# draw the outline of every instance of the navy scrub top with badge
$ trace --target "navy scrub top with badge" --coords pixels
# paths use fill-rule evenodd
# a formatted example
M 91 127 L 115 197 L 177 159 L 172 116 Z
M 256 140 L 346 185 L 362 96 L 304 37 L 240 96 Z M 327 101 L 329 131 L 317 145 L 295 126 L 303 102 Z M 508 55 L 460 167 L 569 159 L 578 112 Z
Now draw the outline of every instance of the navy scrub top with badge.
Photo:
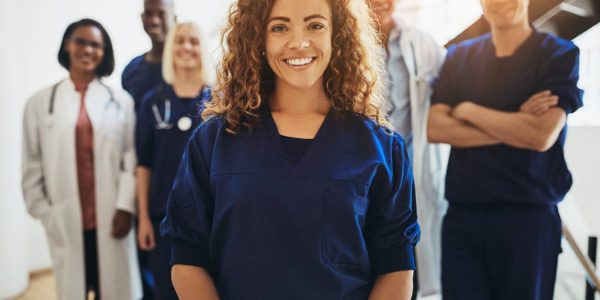
M 582 92 L 577 86 L 579 75 L 579 49 L 571 42 L 546 33 L 534 31 L 511 57 L 497 58 L 490 33 L 448 48 L 447 56 L 438 80 L 434 85 L 432 104 L 441 103 L 453 107 L 467 100 L 489 108 L 509 112 L 517 112 L 522 104 L 533 94 L 546 90 L 559 97 L 558 106 L 568 114 L 572 113 L 582 106 Z M 567 130 L 566 124 L 554 145 L 545 152 L 517 148 L 502 144 L 490 146 L 466 148 L 452 148 L 449 160 L 446 178 L 446 198 L 451 202 L 474 203 L 518 203 L 550 205 L 561 201 L 572 185 L 572 178 L 565 161 L 563 149 Z
M 203 101 L 210 99 L 210 88 L 204 87 L 197 98 L 178 98 L 170 85 L 161 85 L 146 94 L 143 99 L 138 115 L 136 126 L 136 151 L 138 158 L 138 165 L 151 169 L 151 173 L 148 209 L 152 218 L 162 218 L 165 214 L 166 205 L 169 192 L 176 174 L 178 166 L 188 140 L 200 119 L 200 111 Z M 153 109 L 153 104 L 157 108 L 161 119 L 165 120 L 165 99 L 170 99 L 171 114 L 170 119 L 171 129 L 157 129 L 157 121 Z M 178 120 L 188 117 L 193 124 L 188 128 L 178 126 Z
M 413 178 L 405 144 L 399 135 L 387 132 L 372 121 L 353 113 L 331 111 L 306 151 L 294 165 L 291 160 L 268 110 L 263 108 L 260 125 L 248 133 L 228 134 L 222 117 L 215 117 L 206 121 L 196 129 L 185 151 L 169 198 L 166 217 L 161 226 L 161 232 L 172 245 L 171 263 L 200 266 L 210 272 L 222 299 L 367 299 L 376 277 L 381 274 L 415 268 L 413 249 L 420 236 L 415 204 Z

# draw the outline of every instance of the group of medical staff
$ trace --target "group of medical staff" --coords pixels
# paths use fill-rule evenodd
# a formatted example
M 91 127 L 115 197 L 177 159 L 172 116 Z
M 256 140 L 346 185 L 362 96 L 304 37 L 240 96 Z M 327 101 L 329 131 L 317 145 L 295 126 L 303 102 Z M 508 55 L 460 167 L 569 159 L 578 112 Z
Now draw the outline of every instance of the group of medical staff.
M 203 102 L 210 98 L 210 89 L 204 67 L 209 56 L 204 51 L 200 29 L 193 23 L 176 24 L 172 1 L 145 1 L 141 18 L 145 29 L 152 41 L 152 49 L 147 53 L 133 59 L 123 71 L 122 81 L 125 91 L 107 85 L 101 80 L 112 73 L 115 66 L 113 48 L 109 35 L 101 24 L 91 19 L 83 19 L 68 25 L 61 42 L 58 57 L 59 62 L 69 73 L 68 77 L 38 92 L 28 101 L 24 115 L 23 164 L 23 190 L 29 213 L 42 221 L 47 234 L 60 299 L 80 299 L 92 291 L 96 299 L 142 299 L 142 280 L 153 282 L 146 290 L 146 299 L 175 299 L 176 295 L 170 282 L 170 250 L 158 233 L 158 224 L 164 216 L 166 198 L 184 147 L 193 129 L 200 122 L 199 113 Z M 136 249 L 148 251 L 142 270 L 138 265 L 138 252 L 143 256 L 147 254 Z
M 292 0 L 239 0 L 231 7 L 225 53 L 214 92 L 209 81 L 210 63 L 199 27 L 192 23 L 176 23 L 173 0 L 145 0 L 141 19 L 153 48 L 132 60 L 122 73 L 123 91 L 102 82 L 116 67 L 110 36 L 100 23 L 84 18 L 66 27 L 57 58 L 70 76 L 36 93 L 28 101 L 24 112 L 22 189 L 29 213 L 43 223 L 47 235 L 59 299 L 80 299 L 91 292 L 98 299 L 179 299 L 185 299 L 193 290 L 176 275 L 186 274 L 200 285 L 223 299 L 340 298 L 406 299 L 442 293 L 443 299 L 552 299 L 561 237 L 561 223 L 557 206 L 573 183 L 563 154 L 567 116 L 582 106 L 582 92 L 578 87 L 578 48 L 571 42 L 533 29 L 527 16 L 529 0 L 480 0 L 491 33 L 443 49 L 428 34 L 408 26 L 394 14 L 397 0 L 310 0 L 302 6 Z M 334 98 L 347 82 L 336 81 L 340 45 L 336 39 L 350 28 L 361 32 L 355 42 L 368 50 L 356 71 L 377 71 L 374 56 L 385 64 L 382 76 L 360 95 L 376 95 L 377 83 L 385 90 L 385 106 L 367 105 L 361 110 L 338 104 Z M 302 118 L 302 109 L 288 104 L 298 91 L 310 98 L 315 81 L 324 92 L 315 96 L 316 127 L 310 131 L 314 118 Z M 368 108 L 385 109 L 382 113 L 396 133 L 388 140 L 370 126 L 386 128 Z M 367 48 L 368 32 L 343 20 L 352 17 L 358 24 L 378 31 L 379 50 Z M 373 170 L 370 178 L 362 173 L 379 159 L 391 174 Z M 243 103 L 234 101 L 254 83 L 261 87 Z M 367 126 L 342 113 L 347 110 L 376 121 Z M 390 148 L 371 153 L 366 149 L 391 142 Z M 255 59 L 261 78 L 249 77 Z M 318 237 L 312 235 L 312 222 L 320 218 Z M 389 292 L 385 282 L 396 283 L 400 293 Z M 360 9 L 368 7 L 370 22 L 362 20 Z M 391 186 L 392 196 L 371 189 Z M 253 29 L 250 14 L 266 28 Z M 311 257 L 312 246 L 320 248 L 318 257 Z M 172 269 L 173 265 L 198 267 L 194 269 Z M 352 144 L 357 137 L 364 139 L 365 145 Z M 282 53 L 274 53 L 275 45 L 283 45 Z M 338 164 L 315 163 L 335 159 Z M 329 47 L 322 37 L 335 41 Z

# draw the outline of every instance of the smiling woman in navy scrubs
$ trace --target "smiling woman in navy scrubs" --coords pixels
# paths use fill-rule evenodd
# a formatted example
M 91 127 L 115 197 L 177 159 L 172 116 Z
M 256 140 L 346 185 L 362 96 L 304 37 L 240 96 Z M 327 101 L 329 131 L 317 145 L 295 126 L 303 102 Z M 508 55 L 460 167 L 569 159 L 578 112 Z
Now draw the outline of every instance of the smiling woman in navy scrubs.
M 383 65 L 366 4 L 360 0 L 343 1 L 339 0 L 240 0 L 232 8 L 225 34 L 226 49 L 219 72 L 219 85 L 203 113 L 205 121 L 195 131 L 186 148 L 167 206 L 167 215 L 161 226 L 162 233 L 172 244 L 173 283 L 180 299 L 388 299 L 410 299 L 414 266 L 413 248 L 419 237 L 411 169 L 403 139 L 391 131 L 382 104 L 380 73 Z
M 149 252 L 149 267 L 156 281 L 155 292 L 158 299 L 177 299 L 170 278 L 170 248 L 166 240 L 156 234 L 161 220 L 164 218 L 167 198 L 177 171 L 178 165 L 187 142 L 199 120 L 199 111 L 202 104 L 210 95 L 210 90 L 206 84 L 205 65 L 202 60 L 209 55 L 202 52 L 199 29 L 194 23 L 183 23 L 175 26 L 167 35 L 163 57 L 163 77 L 166 83 L 156 88 L 144 96 L 137 121 L 136 134 L 136 145 L 138 157 L 137 184 L 139 216 L 138 241 L 141 249 Z

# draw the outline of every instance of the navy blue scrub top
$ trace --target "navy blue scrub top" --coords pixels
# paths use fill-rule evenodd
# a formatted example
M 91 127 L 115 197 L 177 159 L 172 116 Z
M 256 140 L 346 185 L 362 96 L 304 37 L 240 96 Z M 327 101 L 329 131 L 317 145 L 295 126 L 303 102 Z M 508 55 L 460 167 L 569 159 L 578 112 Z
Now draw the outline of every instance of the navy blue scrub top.
M 167 214 L 160 231 L 172 244 L 172 264 L 197 265 L 209 271 L 222 299 L 367 299 L 375 278 L 382 273 L 415 269 L 413 249 L 420 236 L 415 203 L 413 178 L 405 144 L 400 135 L 388 133 L 366 117 L 347 112 L 330 112 L 312 142 L 296 164 L 291 162 L 269 111 L 263 108 L 260 125 L 250 133 L 228 134 L 222 117 L 212 118 L 198 127 L 187 145 L 167 206 Z
M 558 38 L 552 35 L 534 31 L 511 57 L 497 58 L 490 33 L 450 47 L 439 78 L 435 84 L 432 99 L 432 104 L 441 103 L 454 107 L 463 101 L 471 101 L 486 107 L 507 112 L 517 112 L 522 104 L 532 95 L 543 90 L 549 90 L 560 98 L 558 106 L 568 114 L 574 112 L 582 106 L 582 92 L 577 86 L 579 74 L 579 50 L 572 42 Z M 562 130 L 555 144 L 547 152 L 540 152 L 501 145 L 467 148 L 452 148 L 446 177 L 446 198 L 451 202 L 482 203 L 507 203 L 554 204 L 562 200 L 572 184 L 572 179 L 564 158 L 563 150 L 566 134 L 566 125 Z
M 138 112 L 142 102 L 144 95 L 154 88 L 163 83 L 161 67 L 161 62 L 153 63 L 146 62 L 144 58 L 145 54 L 143 54 L 134 58 L 125 68 L 122 74 L 122 86 L 132 97 L 134 99 L 136 112 Z
M 210 99 L 210 88 L 204 87 L 197 98 L 181 98 L 177 97 L 171 86 L 165 84 L 155 88 L 144 96 L 137 120 L 136 129 L 136 150 L 138 158 L 138 165 L 151 169 L 151 173 L 149 197 L 149 213 L 152 218 L 161 218 L 165 215 L 167 199 L 183 153 L 186 145 L 195 127 L 199 124 L 201 107 L 204 101 Z M 165 120 L 165 101 L 168 97 L 171 103 L 170 129 L 157 129 L 157 122 L 153 110 L 153 104 L 157 108 L 161 118 Z M 192 127 L 187 130 L 183 130 L 178 127 L 178 120 L 183 117 L 189 117 L 193 122 Z
M 295 165 L 301 158 L 306 152 L 312 143 L 313 139 L 306 139 L 290 137 L 280 135 L 285 149 L 290 161 Z

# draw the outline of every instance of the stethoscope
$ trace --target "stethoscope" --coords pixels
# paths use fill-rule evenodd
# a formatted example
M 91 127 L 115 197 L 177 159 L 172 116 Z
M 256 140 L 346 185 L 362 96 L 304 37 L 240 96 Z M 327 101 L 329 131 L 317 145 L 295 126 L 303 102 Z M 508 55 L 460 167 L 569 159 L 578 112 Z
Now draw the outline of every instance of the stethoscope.
M 171 101 L 166 95 L 164 90 L 166 85 L 161 84 L 158 89 L 156 96 L 152 105 L 152 110 L 156 123 L 155 128 L 158 130 L 167 130 L 173 128 L 173 124 L 171 122 Z M 188 116 L 181 116 L 177 122 L 177 127 L 182 131 L 188 131 L 192 127 L 193 123 L 192 119 Z M 158 103 L 162 100 L 164 100 L 165 106 L 164 114 L 162 117 L 159 112 Z M 202 98 L 205 99 L 206 87 L 203 87 L 201 93 Z
M 106 103 L 105 107 L 105 111 L 110 105 L 115 105 L 115 107 L 119 110 L 121 109 L 120 104 L 114 100 L 114 95 L 110 87 L 109 87 L 100 81 L 98 82 L 104 87 L 105 87 L 108 92 L 110 96 L 110 100 Z M 64 80 L 53 85 L 51 93 L 49 107 L 48 112 L 51 116 L 53 114 L 55 98 L 57 88 Z

